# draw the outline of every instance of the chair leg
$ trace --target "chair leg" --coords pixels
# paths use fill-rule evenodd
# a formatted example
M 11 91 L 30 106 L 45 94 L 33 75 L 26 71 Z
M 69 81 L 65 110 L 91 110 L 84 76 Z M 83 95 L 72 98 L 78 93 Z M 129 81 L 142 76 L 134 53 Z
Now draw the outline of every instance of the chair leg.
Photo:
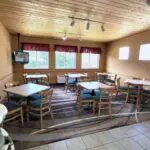
M 80 110 L 81 102 L 78 102 L 77 107 L 77 111 L 79 114 Z
M 100 116 L 101 110 L 101 103 L 99 103 L 98 106 L 98 116 Z
M 127 94 L 125 104 L 127 104 L 129 99 L 129 94 Z
M 65 92 L 67 95 L 67 93 L 68 88 L 66 84 L 65 88 Z
M 137 113 L 139 110 L 139 97 L 137 97 L 136 104 Z
M 95 113 L 95 108 L 96 110 L 95 106 L 96 108 L 96 102 L 94 100 L 93 105 L 93 113 Z
M 109 114 L 112 119 L 112 105 L 110 100 L 109 102 Z
M 51 119 L 54 120 L 54 118 L 53 113 L 51 108 L 49 108 L 49 111 Z
M 41 130 L 43 127 L 43 116 L 42 109 L 40 109 L 40 124 Z
M 28 109 L 30 109 L 27 105 L 27 111 L 26 109 L 27 113 L 27 117 L 26 115 L 27 119 L 26 117 L 28 123 L 30 121 L 29 112 L 30 110 Z
M 20 111 L 21 117 L 20 115 L 21 119 L 21 125 L 24 126 L 24 120 L 23 115 L 23 111 L 22 107 Z

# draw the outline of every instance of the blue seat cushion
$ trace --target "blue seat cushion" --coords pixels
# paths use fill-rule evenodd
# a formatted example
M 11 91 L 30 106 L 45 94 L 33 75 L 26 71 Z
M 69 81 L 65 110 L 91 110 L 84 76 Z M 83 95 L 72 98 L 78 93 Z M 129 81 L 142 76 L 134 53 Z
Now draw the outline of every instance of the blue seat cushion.
M 8 102 L 4 103 L 4 104 L 8 110 L 9 111 L 19 108 L 21 106 Z
M 29 97 L 33 102 L 35 100 L 39 100 L 41 98 L 40 94 L 34 94 Z
M 29 104 L 33 107 L 37 107 L 40 108 L 41 102 L 41 100 L 39 99 L 34 101 L 33 101 Z M 47 102 L 44 103 L 42 103 L 42 106 L 46 106 L 50 104 Z
M 91 94 L 92 90 L 83 89 L 82 92 L 84 94 Z
M 99 90 L 95 90 L 95 95 L 93 97 L 91 93 L 92 91 L 89 93 L 85 93 L 85 91 L 82 91 L 81 93 L 80 98 L 85 100 L 88 99 L 86 100 L 91 99 L 99 99 L 100 95 L 100 94 Z
M 123 90 L 127 90 L 128 88 L 128 86 L 119 86 L 118 89 Z
M 31 106 L 36 107 L 40 107 L 41 102 L 40 99 L 39 99 L 32 101 L 30 104 Z
M 68 84 L 76 84 L 76 80 L 74 79 L 69 79 L 68 82 Z

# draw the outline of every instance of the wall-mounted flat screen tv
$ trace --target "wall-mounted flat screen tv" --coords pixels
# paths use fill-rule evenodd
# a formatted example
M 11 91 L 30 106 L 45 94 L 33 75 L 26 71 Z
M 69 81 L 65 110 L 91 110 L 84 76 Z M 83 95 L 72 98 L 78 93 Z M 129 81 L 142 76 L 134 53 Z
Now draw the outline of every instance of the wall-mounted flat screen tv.
M 16 50 L 15 52 L 14 50 L 13 57 L 15 63 L 20 63 L 25 64 L 29 63 L 29 53 L 27 52 L 25 52 L 21 50 Z

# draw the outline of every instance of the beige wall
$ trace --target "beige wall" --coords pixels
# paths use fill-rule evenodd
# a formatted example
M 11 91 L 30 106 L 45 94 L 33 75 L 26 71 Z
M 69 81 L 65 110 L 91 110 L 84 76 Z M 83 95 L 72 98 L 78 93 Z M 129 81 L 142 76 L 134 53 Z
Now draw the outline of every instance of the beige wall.
M 19 43 L 24 42 L 41 43 L 50 44 L 50 49 L 51 49 L 49 57 L 50 57 L 50 63 L 49 61 L 50 67 L 51 68 L 44 70 L 24 70 L 24 66 L 20 64 L 16 64 L 13 66 L 15 75 L 16 78 L 22 80 L 22 74 L 25 73 L 45 72 L 47 72 L 51 73 L 50 82 L 52 83 L 56 83 L 56 78 L 58 74 L 64 74 L 68 72 L 87 72 L 92 80 L 93 80 L 95 76 L 94 75 L 95 72 L 104 71 L 105 65 L 105 45 L 100 43 L 93 42 L 89 42 L 73 40 L 67 40 L 67 41 L 51 39 L 52 38 L 36 37 L 28 37 L 22 36 L 20 40 L 22 41 Z M 78 47 L 77 60 L 77 68 L 75 69 L 70 69 L 66 70 L 62 69 L 55 69 L 55 59 L 54 46 L 55 44 L 70 45 L 76 46 Z M 103 53 L 102 51 L 100 62 L 100 69 L 87 70 L 83 70 L 80 68 L 81 64 L 81 59 L 79 51 L 81 46 L 97 47 L 102 48 Z M 16 34 L 11 36 L 12 40 L 12 50 L 17 49 L 18 45 L 17 38 Z
M 143 44 L 150 43 L 150 31 L 146 31 L 135 35 L 118 40 L 108 44 L 107 47 L 107 60 L 106 69 L 108 72 L 112 72 L 120 74 L 124 76 L 128 76 L 141 77 L 150 78 L 150 61 L 140 61 L 138 60 L 139 54 L 140 45 Z M 130 51 L 129 60 L 118 60 L 119 50 L 120 47 L 125 47 L 123 46 L 128 46 L 130 47 Z
M 1 37 L 0 42 L 0 95 L 2 98 L 5 94 L 2 90 L 4 89 L 4 85 L 6 81 L 12 77 L 12 67 L 11 52 L 11 45 L 10 36 L 7 30 L 0 21 L 0 39 Z

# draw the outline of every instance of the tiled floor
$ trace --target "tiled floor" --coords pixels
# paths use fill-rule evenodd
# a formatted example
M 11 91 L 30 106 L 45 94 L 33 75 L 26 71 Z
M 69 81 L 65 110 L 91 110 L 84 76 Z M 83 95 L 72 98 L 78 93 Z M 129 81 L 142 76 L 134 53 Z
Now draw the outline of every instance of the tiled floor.
M 83 136 L 62 141 L 42 146 L 29 149 L 27 150 L 150 150 L 150 121 L 146 121 L 148 122 L 145 122 L 128 126 L 118 128 L 102 132 L 94 133 L 96 134 L 91 134 Z

